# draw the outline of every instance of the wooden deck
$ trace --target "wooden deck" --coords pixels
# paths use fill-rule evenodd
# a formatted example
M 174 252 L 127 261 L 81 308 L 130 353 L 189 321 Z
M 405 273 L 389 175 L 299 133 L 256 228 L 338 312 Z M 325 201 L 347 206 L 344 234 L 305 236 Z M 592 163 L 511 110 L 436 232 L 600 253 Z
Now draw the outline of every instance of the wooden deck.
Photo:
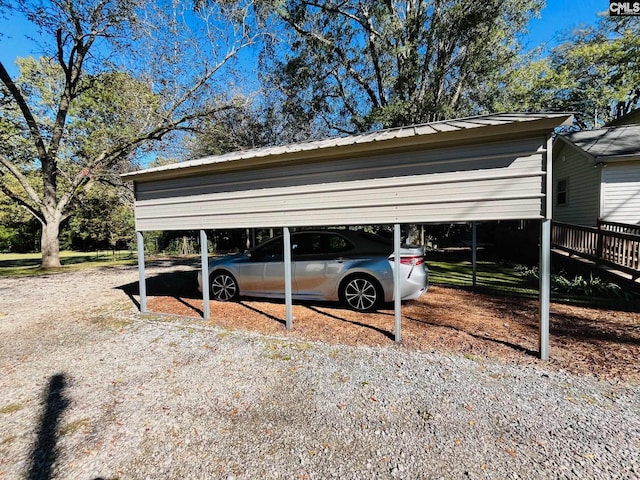
M 597 227 L 590 227 L 568 224 L 554 221 L 552 225 L 552 249 L 559 253 L 584 259 L 594 263 L 598 267 L 605 268 L 612 273 L 620 272 L 625 277 L 633 281 L 640 280 L 640 226 L 609 222 L 599 221 Z

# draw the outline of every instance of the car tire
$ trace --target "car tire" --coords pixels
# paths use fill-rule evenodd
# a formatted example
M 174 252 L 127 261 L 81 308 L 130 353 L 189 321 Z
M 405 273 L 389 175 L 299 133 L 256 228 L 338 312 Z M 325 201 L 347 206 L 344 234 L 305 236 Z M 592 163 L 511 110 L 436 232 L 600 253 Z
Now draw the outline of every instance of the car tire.
M 215 271 L 210 276 L 210 290 L 212 299 L 219 301 L 229 301 L 237 299 L 239 295 L 239 290 L 237 281 L 231 274 L 225 271 Z
M 375 310 L 381 302 L 383 297 L 382 289 L 378 281 L 368 275 L 358 274 L 350 276 L 343 281 L 340 288 L 340 299 L 343 304 L 354 311 L 366 312 Z

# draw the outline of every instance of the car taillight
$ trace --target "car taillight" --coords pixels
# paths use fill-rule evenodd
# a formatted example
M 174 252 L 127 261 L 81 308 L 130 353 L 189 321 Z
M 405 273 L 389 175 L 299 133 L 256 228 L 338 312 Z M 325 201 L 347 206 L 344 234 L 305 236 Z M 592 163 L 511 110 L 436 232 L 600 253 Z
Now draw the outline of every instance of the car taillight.
M 420 265 L 424 263 L 424 257 L 420 256 L 404 256 L 400 258 L 400 263 L 404 265 L 409 265 L 416 266 Z

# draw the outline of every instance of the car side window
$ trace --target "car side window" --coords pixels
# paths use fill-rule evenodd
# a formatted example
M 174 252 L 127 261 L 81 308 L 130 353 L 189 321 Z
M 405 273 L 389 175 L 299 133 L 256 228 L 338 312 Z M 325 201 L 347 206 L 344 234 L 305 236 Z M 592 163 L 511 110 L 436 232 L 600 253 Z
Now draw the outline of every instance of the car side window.
M 354 246 L 345 238 L 339 235 L 330 235 L 328 239 L 328 243 L 327 248 L 328 253 L 340 253 L 345 252 L 354 248 Z
M 283 242 L 282 238 L 278 238 L 264 244 L 262 246 L 255 249 L 251 252 L 251 259 L 254 261 L 279 261 L 283 259 Z
M 301 259 L 301 257 L 312 256 L 316 259 L 323 256 L 327 256 L 331 257 L 354 248 L 350 241 L 339 235 L 330 233 L 316 232 L 310 233 L 303 232 L 295 234 L 292 238 L 293 255 L 294 259 Z

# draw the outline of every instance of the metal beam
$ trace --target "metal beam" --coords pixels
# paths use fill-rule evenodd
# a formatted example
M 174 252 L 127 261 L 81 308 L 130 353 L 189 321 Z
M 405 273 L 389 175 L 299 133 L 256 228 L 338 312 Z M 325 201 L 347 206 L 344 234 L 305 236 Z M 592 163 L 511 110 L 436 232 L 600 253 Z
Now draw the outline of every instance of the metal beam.
M 284 251 L 285 287 L 286 324 L 286 328 L 289 329 L 292 327 L 292 321 L 293 317 L 292 312 L 292 281 L 291 258 L 291 239 L 289 227 L 283 227 Z
M 140 308 L 140 313 L 147 313 L 147 304 L 145 272 L 144 242 L 143 233 L 139 231 L 135 233 L 137 236 L 138 258 L 139 280 Z
M 549 324 L 550 302 L 550 264 L 551 250 L 550 246 L 551 240 L 551 219 L 542 220 L 541 229 L 540 268 L 540 309 L 539 332 L 539 355 L 542 360 L 549 360 Z
M 205 230 L 200 230 L 201 260 L 202 289 L 203 299 L 203 316 L 204 320 L 210 320 L 210 291 L 209 284 L 208 261 L 208 244 L 206 232 Z
M 477 285 L 477 224 L 474 220 L 472 223 L 472 261 L 473 281 L 473 285 L 474 289 Z
M 552 170 L 553 166 L 553 140 L 550 134 L 547 140 L 547 148 L 545 156 L 545 168 L 546 174 L 544 188 L 545 197 L 543 206 L 544 212 L 544 218 L 541 223 L 540 256 L 540 263 L 539 267 L 540 275 L 540 308 L 539 331 L 539 355 L 542 360 L 549 360 L 549 322 L 550 308 L 551 244 L 551 233 L 552 211 L 553 200 L 552 196 L 553 188 Z
M 402 341 L 401 330 L 401 310 L 400 265 L 400 224 L 394 224 L 394 273 L 393 271 L 394 278 L 394 300 L 395 340 L 398 344 Z

